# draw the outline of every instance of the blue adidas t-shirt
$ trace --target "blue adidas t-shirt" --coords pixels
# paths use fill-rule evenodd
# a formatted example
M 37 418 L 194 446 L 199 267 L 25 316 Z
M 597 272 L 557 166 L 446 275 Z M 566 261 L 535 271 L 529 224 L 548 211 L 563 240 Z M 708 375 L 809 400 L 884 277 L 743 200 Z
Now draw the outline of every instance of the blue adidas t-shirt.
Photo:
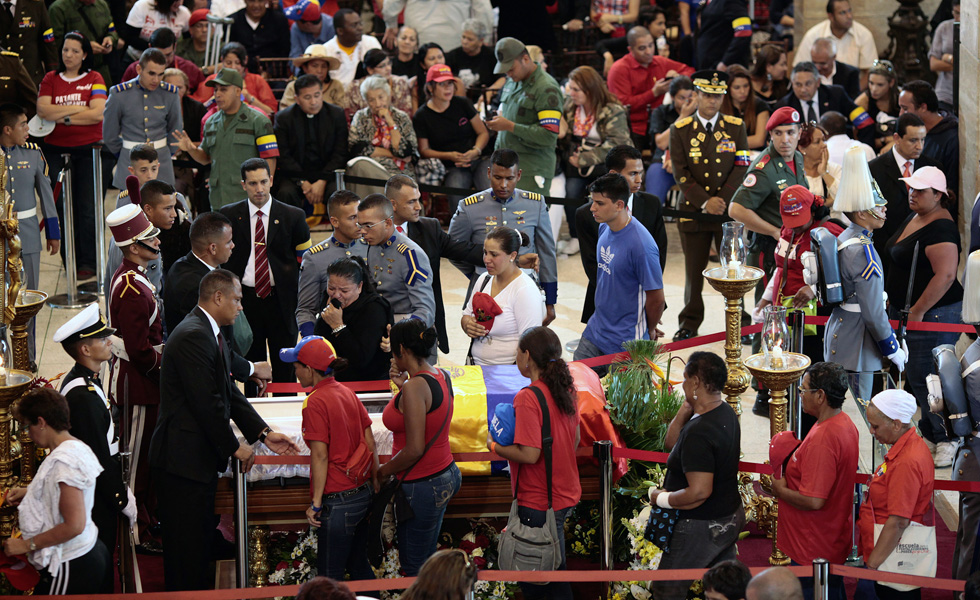
M 597 282 L 595 296 L 595 312 L 590 318 L 583 335 L 594 344 L 606 355 L 622 351 L 623 342 L 636 339 L 649 339 L 645 310 L 645 292 L 663 288 L 658 246 L 649 232 L 637 219 L 632 219 L 622 230 L 614 233 L 607 224 L 600 224 L 597 251 Z

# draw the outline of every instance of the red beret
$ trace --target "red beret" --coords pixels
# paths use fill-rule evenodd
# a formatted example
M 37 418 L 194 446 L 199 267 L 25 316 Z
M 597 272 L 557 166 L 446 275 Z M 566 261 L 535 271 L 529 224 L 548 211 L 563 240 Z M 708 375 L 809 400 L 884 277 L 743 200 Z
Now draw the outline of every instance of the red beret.
M 192 13 L 189 20 L 189 26 L 192 27 L 199 22 L 205 19 L 209 15 L 209 10 L 205 8 L 201 8 L 194 11 Z
M 799 112 L 791 107 L 782 107 L 773 112 L 766 125 L 766 131 L 770 132 L 775 128 L 784 125 L 801 123 Z

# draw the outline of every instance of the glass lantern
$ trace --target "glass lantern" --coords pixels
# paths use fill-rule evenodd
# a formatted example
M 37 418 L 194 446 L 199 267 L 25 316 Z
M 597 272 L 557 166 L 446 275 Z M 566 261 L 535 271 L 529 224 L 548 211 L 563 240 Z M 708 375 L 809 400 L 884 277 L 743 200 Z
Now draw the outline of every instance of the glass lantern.
M 725 277 L 729 279 L 741 279 L 743 272 L 743 265 L 745 264 L 746 252 L 744 241 L 744 224 L 733 221 L 723 223 L 723 236 L 719 252 L 721 265 L 725 272 Z
M 777 369 L 783 368 L 784 352 L 788 350 L 789 338 L 789 332 L 787 324 L 787 307 L 770 304 L 763 311 L 762 348 L 763 352 L 769 359 L 770 368 Z

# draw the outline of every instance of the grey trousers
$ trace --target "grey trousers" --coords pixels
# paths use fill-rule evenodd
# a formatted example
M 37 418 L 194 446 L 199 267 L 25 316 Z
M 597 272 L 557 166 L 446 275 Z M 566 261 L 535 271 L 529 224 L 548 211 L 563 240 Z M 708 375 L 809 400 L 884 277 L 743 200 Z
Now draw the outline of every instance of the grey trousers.
M 980 530 L 980 493 L 960 492 L 959 497 L 959 526 L 956 533 L 952 564 L 952 575 L 954 579 L 965 580 L 980 567 L 980 555 L 977 551 L 978 530 Z M 971 436 L 958 447 L 952 470 L 954 480 L 963 481 L 980 481 L 980 463 L 977 458 L 977 452 L 980 448 L 980 439 Z
M 708 568 L 722 561 L 736 558 L 736 541 L 746 522 L 744 511 L 740 506 L 734 514 L 723 518 L 711 520 L 679 519 L 674 529 L 670 543 L 670 552 L 662 556 L 659 570 L 698 568 Z M 652 583 L 653 597 L 659 600 L 685 600 L 692 581 L 665 581 Z

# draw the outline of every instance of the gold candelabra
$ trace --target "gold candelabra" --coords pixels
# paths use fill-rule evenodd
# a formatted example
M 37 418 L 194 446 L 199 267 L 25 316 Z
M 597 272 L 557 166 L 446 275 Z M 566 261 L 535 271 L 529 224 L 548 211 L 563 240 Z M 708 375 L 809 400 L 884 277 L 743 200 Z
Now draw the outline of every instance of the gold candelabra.
M 741 360 L 741 318 L 744 295 L 754 288 L 764 273 L 760 268 L 739 265 L 733 268 L 719 267 L 704 270 L 703 275 L 712 287 L 723 295 L 726 301 L 726 330 L 725 351 L 728 376 L 724 390 L 727 401 L 737 415 L 741 416 L 741 395 L 749 387 L 750 378 Z
M 810 359 L 805 355 L 797 353 L 781 351 L 777 354 L 755 354 L 745 359 L 744 365 L 759 382 L 770 390 L 770 439 L 778 433 L 786 430 L 787 422 L 786 408 L 787 402 L 787 389 L 797 381 L 810 364 Z M 778 502 L 774 497 L 755 496 L 749 500 L 750 509 L 755 511 L 757 522 L 772 541 L 772 552 L 769 560 L 770 564 L 780 566 L 789 564 L 790 560 L 777 546 Z M 763 475 L 761 483 L 765 490 L 771 492 L 771 478 Z

